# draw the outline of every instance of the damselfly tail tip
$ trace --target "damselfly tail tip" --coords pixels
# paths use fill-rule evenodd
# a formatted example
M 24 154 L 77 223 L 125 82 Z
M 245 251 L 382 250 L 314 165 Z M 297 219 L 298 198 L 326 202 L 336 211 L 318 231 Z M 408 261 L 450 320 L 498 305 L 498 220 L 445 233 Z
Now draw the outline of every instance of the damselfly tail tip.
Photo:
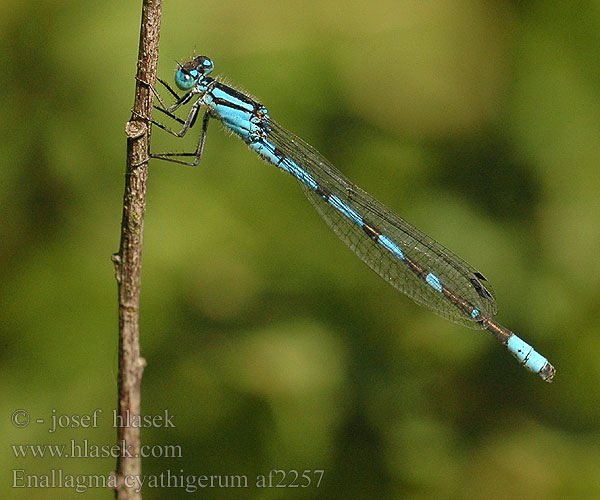
M 556 372 L 555 368 L 548 362 L 546 362 L 542 369 L 539 371 L 539 375 L 541 376 L 543 380 L 549 383 L 551 383 L 554 376 Z

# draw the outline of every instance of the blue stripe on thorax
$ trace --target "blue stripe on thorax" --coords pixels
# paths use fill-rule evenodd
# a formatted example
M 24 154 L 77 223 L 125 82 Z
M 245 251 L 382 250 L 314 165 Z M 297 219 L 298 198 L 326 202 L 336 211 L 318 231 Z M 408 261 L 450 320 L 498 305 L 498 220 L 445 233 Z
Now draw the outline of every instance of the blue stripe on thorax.
M 204 95 L 204 103 L 225 126 L 241 138 L 247 143 L 255 140 L 260 134 L 261 130 L 260 122 L 255 115 L 255 111 L 260 105 L 249 98 L 242 100 L 243 95 L 233 89 L 222 85 L 215 85 L 211 90 Z
M 253 111 L 255 107 L 252 100 L 248 98 L 242 100 L 243 95 L 234 89 L 228 87 L 221 84 L 216 84 L 211 93 L 215 99 L 225 100 L 244 109 L 249 112 Z

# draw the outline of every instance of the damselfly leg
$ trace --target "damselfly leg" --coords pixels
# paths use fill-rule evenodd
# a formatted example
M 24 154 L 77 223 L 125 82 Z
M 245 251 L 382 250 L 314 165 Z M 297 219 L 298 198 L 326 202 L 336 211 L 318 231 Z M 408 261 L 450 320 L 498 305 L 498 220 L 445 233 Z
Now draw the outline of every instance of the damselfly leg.
M 202 104 L 200 98 L 193 103 L 189 111 L 185 120 L 180 118 L 174 114 L 174 111 L 191 100 L 194 95 L 193 89 L 180 97 L 167 83 L 160 79 L 157 79 L 169 92 L 177 100 L 172 106 L 167 107 L 156 88 L 148 83 L 143 81 L 150 88 L 160 104 L 160 106 L 154 106 L 154 108 L 181 125 L 181 129 L 177 131 L 152 118 L 151 123 L 172 135 L 180 138 L 184 136 L 189 129 L 193 127 L 197 119 Z M 206 111 L 202 121 L 202 129 L 195 152 L 174 152 L 150 153 L 149 157 L 172 162 L 189 166 L 197 166 L 201 158 L 205 140 L 208 123 L 210 116 L 208 111 Z M 178 159 L 180 157 L 195 157 L 191 162 Z M 134 112 L 137 115 L 146 120 L 149 119 Z

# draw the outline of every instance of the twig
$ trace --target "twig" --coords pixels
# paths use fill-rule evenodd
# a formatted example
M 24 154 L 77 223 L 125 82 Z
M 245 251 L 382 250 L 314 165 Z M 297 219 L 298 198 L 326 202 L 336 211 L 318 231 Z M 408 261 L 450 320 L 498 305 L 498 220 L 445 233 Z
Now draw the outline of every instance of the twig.
M 119 252 L 113 256 L 118 287 L 119 319 L 118 415 L 119 423 L 117 434 L 117 442 L 121 449 L 116 468 L 117 487 L 115 492 L 117 500 L 141 500 L 141 492 L 136 490 L 141 472 L 140 443 L 139 427 L 130 427 L 131 419 L 139 416 L 141 409 L 140 386 L 145 360 L 140 357 L 139 338 L 139 297 L 141 257 L 147 174 L 147 163 L 140 163 L 148 158 L 150 129 L 148 124 L 137 117 L 151 117 L 153 96 L 148 86 L 142 82 L 155 83 L 161 15 L 161 0 L 143 0 L 135 96 L 132 118 L 126 123 L 127 145 L 127 165 Z

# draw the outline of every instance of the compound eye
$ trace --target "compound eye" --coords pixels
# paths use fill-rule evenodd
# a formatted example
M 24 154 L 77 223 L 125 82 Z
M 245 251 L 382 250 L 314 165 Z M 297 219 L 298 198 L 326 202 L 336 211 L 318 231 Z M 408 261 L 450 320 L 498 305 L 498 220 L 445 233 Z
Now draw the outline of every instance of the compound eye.
M 201 62 L 203 74 L 207 74 L 211 72 L 214 68 L 214 66 L 212 60 L 207 57 L 203 56 L 202 57 L 202 62 Z
M 182 90 L 188 90 L 195 85 L 196 79 L 188 72 L 180 68 L 176 71 L 175 78 L 175 82 L 178 88 Z

